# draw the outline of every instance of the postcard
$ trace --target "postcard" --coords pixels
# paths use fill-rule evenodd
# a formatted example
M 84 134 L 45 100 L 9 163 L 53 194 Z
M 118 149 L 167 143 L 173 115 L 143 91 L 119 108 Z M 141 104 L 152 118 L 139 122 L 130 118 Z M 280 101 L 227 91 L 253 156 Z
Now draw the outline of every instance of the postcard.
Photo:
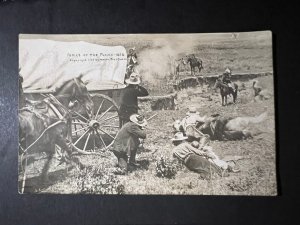
M 19 133 L 18 192 L 24 194 L 78 194 L 173 195 L 255 195 L 272 196 L 277 195 L 274 84 L 272 45 L 272 34 L 269 30 L 256 32 L 228 33 L 138 34 L 96 34 L 87 35 L 19 34 Z

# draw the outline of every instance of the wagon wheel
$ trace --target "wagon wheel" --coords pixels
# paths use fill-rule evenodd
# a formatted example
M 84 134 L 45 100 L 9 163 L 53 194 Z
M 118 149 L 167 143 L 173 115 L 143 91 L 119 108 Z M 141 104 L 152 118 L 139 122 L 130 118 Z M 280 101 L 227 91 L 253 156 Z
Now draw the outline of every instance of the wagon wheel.
M 118 107 L 114 100 L 109 97 L 102 94 L 96 94 L 91 96 L 94 104 L 94 111 L 92 117 L 90 118 L 86 115 L 77 112 L 73 112 L 72 127 L 72 137 L 73 147 L 77 152 L 85 154 L 89 154 L 108 150 L 113 143 L 119 129 L 119 114 Z

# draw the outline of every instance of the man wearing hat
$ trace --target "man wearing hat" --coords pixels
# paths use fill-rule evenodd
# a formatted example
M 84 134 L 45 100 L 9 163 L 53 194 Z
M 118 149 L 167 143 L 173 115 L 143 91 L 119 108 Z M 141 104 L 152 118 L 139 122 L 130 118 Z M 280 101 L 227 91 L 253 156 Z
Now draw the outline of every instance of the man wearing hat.
M 147 96 L 149 95 L 148 91 L 143 87 L 139 85 L 141 81 L 139 76 L 137 73 L 133 72 L 128 79 L 125 80 L 127 86 L 122 90 L 120 102 L 120 107 L 119 111 L 120 117 L 120 127 L 124 125 L 125 123 L 129 121 L 129 117 L 133 114 L 138 113 L 138 97 Z
M 213 163 L 212 163 L 206 158 L 210 157 L 209 153 L 206 152 L 196 148 L 192 146 L 192 145 L 185 141 L 188 137 L 184 136 L 182 132 L 179 132 L 174 135 L 174 137 L 172 141 L 175 146 L 172 151 L 173 152 L 173 156 L 182 161 L 187 168 L 192 171 L 199 173 L 205 177 L 209 177 L 212 174 L 216 174 L 221 175 L 222 173 L 222 169 L 217 166 Z
M 127 57 L 128 61 L 128 65 L 136 65 L 137 63 L 137 55 L 135 51 L 135 47 L 131 48 L 130 47 Z
M 228 85 L 229 87 L 233 89 L 233 86 L 231 82 L 231 70 L 228 68 L 226 68 L 225 72 L 223 74 L 222 79 L 221 79 L 223 83 Z
M 134 48 L 130 48 L 128 53 L 127 56 L 127 66 L 126 77 L 127 79 L 129 75 L 130 76 L 131 73 L 135 71 L 135 67 L 138 63 L 137 62 L 137 56 L 135 52 L 135 46 Z
M 203 150 L 206 154 L 206 157 L 208 161 L 214 164 L 224 171 L 227 170 L 227 171 L 236 173 L 240 171 L 240 170 L 235 168 L 233 167 L 235 166 L 231 165 L 225 161 L 220 159 L 213 151 L 211 146 L 205 146 L 201 148 L 199 144 L 199 142 L 195 141 L 194 140 L 191 144 L 194 148 L 199 149 L 199 148 Z
M 182 126 L 185 133 L 188 138 L 188 141 L 192 141 L 196 140 L 201 142 L 203 145 L 208 141 L 209 137 L 208 135 L 205 135 L 198 129 L 200 125 L 204 124 L 206 120 L 206 116 L 201 117 L 195 106 L 191 106 L 190 105 L 189 110 L 186 114 L 186 116 L 182 121 Z
M 135 159 L 136 155 L 137 149 L 140 143 L 140 139 L 144 139 L 146 138 L 146 134 L 144 130 L 144 129 L 147 124 L 147 122 L 145 118 L 141 115 L 137 114 L 134 114 L 130 116 L 130 121 L 123 126 L 118 133 L 115 139 L 113 146 L 113 152 L 118 159 L 118 166 L 124 171 L 122 172 L 127 172 L 128 168 L 128 163 L 134 166 L 138 166 Z

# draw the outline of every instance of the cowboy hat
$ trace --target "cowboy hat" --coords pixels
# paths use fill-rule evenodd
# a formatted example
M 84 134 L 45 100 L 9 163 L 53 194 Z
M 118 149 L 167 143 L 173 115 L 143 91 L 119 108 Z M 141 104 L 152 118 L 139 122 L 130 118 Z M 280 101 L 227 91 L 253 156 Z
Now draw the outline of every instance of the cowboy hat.
M 174 138 L 170 139 L 174 142 L 175 141 L 182 141 L 187 139 L 189 137 L 184 136 L 182 132 L 177 132 L 174 136 Z
M 231 70 L 228 68 L 226 68 L 225 73 L 231 74 Z
M 186 114 L 186 115 L 197 114 L 198 116 L 199 113 L 196 108 L 195 106 L 191 106 L 190 105 L 189 110 Z
M 130 116 L 130 121 L 138 125 L 138 126 L 142 126 L 142 127 L 147 125 L 148 124 L 145 118 L 144 117 L 144 116 L 138 114 L 134 114 Z
M 124 81 L 128 84 L 140 84 L 141 81 L 139 77 L 139 74 L 138 74 L 134 72 L 133 71 L 130 75 L 130 77 Z

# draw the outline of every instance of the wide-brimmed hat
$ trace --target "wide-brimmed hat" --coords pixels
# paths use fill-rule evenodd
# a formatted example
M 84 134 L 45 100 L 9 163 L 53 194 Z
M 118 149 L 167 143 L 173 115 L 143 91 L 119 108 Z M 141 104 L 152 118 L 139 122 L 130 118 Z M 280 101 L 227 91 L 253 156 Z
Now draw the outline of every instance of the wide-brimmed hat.
M 184 136 L 182 132 L 177 132 L 174 136 L 174 138 L 170 139 L 174 142 L 175 141 L 182 141 L 187 139 L 189 137 Z
M 186 114 L 186 115 L 197 114 L 198 116 L 199 113 L 196 108 L 195 106 L 191 106 L 190 105 L 189 110 Z
M 130 75 L 130 77 L 124 81 L 128 84 L 140 84 L 141 80 L 140 79 L 139 74 L 138 74 L 134 72 L 133 71 Z
M 144 117 L 144 116 L 138 114 L 134 114 L 130 116 L 130 121 L 140 126 L 142 126 L 142 127 L 147 125 L 148 124 L 145 118 Z
M 226 68 L 225 73 L 230 74 L 231 74 L 231 70 L 228 68 Z

